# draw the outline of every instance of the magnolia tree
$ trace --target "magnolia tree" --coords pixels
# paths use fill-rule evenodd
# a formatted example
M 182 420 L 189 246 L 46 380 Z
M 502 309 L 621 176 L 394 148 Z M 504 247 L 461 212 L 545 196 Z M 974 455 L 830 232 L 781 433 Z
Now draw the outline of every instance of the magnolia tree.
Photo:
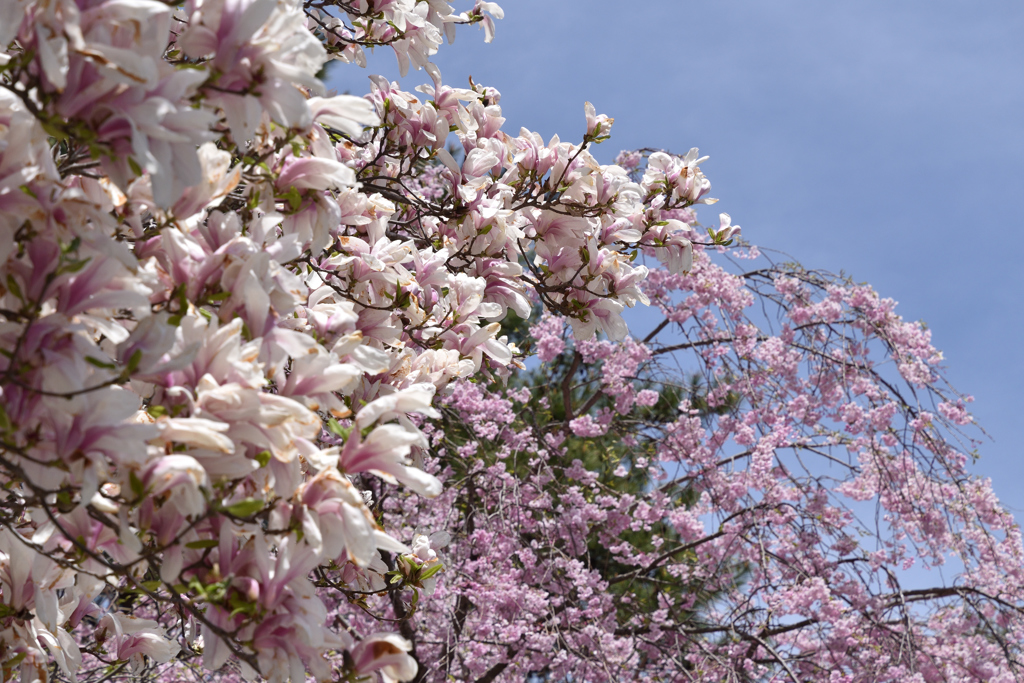
M 985 483 L 965 473 L 971 446 L 965 401 L 942 383 L 927 333 L 868 289 L 783 264 L 729 265 L 735 228 L 724 213 L 717 229 L 700 228 L 693 207 L 713 201 L 696 153 L 635 152 L 602 166 L 589 149 L 608 137 L 611 120 L 585 105 L 586 127 L 579 143 L 506 132 L 494 88 L 445 86 L 430 56 L 464 24 L 481 24 L 489 41 L 500 7 L 482 0 L 459 14 L 444 0 L 279 0 L 0 0 L 0 664 L 4 681 L 148 679 L 385 680 L 720 680 L 1009 681 L 1021 676 L 1023 554 L 1018 530 Z M 329 60 L 361 66 L 374 47 L 392 47 L 403 70 L 424 68 L 432 82 L 414 95 L 376 76 L 366 97 L 327 95 L 317 75 Z M 957 578 L 928 587 L 907 584 L 911 565 L 938 566 L 949 559 Z M 623 311 L 640 303 L 657 316 L 641 338 L 628 338 Z

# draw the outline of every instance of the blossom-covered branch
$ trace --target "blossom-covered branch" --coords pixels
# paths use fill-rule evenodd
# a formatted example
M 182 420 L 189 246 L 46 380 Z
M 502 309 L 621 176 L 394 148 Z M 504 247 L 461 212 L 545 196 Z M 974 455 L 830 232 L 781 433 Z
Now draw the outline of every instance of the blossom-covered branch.
M 460 11 L 443 0 L 0 0 L 0 670 L 3 680 L 107 682 L 116 679 L 417 680 L 492 680 L 534 673 L 583 681 L 641 676 L 708 680 L 843 677 L 865 680 L 1008 680 L 1019 673 L 1021 555 L 1018 531 L 984 483 L 970 478 L 950 428 L 970 423 L 964 400 L 940 384 L 937 354 L 922 327 L 905 323 L 871 290 L 774 263 L 738 276 L 720 266 L 740 231 L 724 213 L 714 229 L 701 229 L 694 209 L 712 202 L 700 155 L 641 150 L 601 165 L 591 151 L 609 136 L 613 120 L 586 103 L 575 143 L 505 132 L 498 91 L 481 84 L 451 88 L 430 60 L 459 27 L 480 26 L 489 42 L 502 8 L 480 0 Z M 413 94 L 375 75 L 364 97 L 329 94 L 318 76 L 327 61 L 364 65 L 364 48 L 386 47 L 430 79 Z M 910 589 L 901 582 L 911 561 L 937 565 L 952 554 L 964 568 L 955 584 Z M 642 342 L 629 337 L 623 312 L 648 304 L 663 317 Z M 872 527 L 864 502 L 880 511 Z M 546 365 L 531 376 L 530 355 Z
M 0 439 L 0 657 L 5 679 L 44 680 L 50 675 L 98 680 L 152 670 L 163 676 L 189 666 L 280 681 L 370 674 L 407 680 L 419 669 L 407 625 L 442 567 L 425 536 L 384 529 L 381 507 L 396 486 L 430 498 L 442 493 L 441 481 L 421 466 L 430 443 L 418 425 L 437 416 L 435 396 L 456 380 L 507 378 L 524 356 L 500 331 L 509 310 L 526 316 L 536 297 L 572 320 L 581 336 L 624 336 L 623 308 L 647 301 L 639 288 L 649 269 L 632 263 L 643 248 L 657 248 L 678 273 L 689 267 L 687 229 L 660 213 L 704 201 L 708 187 L 694 157 L 664 157 L 664 168 L 641 180 L 595 160 L 589 147 L 607 138 L 612 120 L 587 105 L 579 143 L 504 133 L 495 89 L 446 87 L 429 59 L 458 26 L 481 24 L 489 41 L 502 9 L 486 1 L 458 13 L 447 2 L 243 0 L 0 2 Z M 376 76 L 366 97 L 329 95 L 317 75 L 329 59 L 361 65 L 364 47 L 392 46 L 402 67 L 425 68 L 432 80 L 417 97 Z M 377 591 L 389 594 L 396 623 L 366 601 Z
M 620 680 L 641 675 L 657 680 L 1014 681 L 1022 675 L 1024 549 L 1017 524 L 995 499 L 990 483 L 967 473 L 976 443 L 966 398 L 945 385 L 927 329 L 904 320 L 869 287 L 787 263 L 749 263 L 757 250 L 738 249 L 733 266 L 722 267 L 700 246 L 686 276 L 654 270 L 642 286 L 659 313 L 644 341 L 572 340 L 564 320 L 549 314 L 516 330 L 525 346 L 530 343 L 544 364 L 502 388 L 460 383 L 443 403 L 441 420 L 427 426 L 445 493 L 434 501 L 393 500 L 385 516 L 395 528 L 444 517 L 452 539 L 445 551 L 451 566 L 419 620 L 419 659 L 434 663 L 423 680 Z

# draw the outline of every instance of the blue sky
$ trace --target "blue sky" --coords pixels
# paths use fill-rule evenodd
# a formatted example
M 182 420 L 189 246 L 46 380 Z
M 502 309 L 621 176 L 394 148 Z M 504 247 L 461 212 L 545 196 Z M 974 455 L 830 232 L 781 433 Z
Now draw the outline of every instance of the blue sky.
M 702 166 L 721 202 L 701 216 L 710 225 L 719 210 L 730 213 L 752 243 L 791 253 L 807 266 L 842 271 L 899 301 L 903 317 L 927 321 L 956 387 L 975 396 L 974 415 L 995 440 L 984 445 L 975 473 L 993 478 L 998 495 L 1019 515 L 1024 515 L 1024 430 L 1021 408 L 1024 270 L 1019 264 L 1024 246 L 1019 203 L 1024 191 L 1024 3 L 1005 1 L 829 2 L 806 0 L 750 0 L 613 2 L 606 0 L 505 0 L 494 43 L 484 45 L 482 31 L 462 29 L 454 46 L 443 46 L 436 60 L 447 84 L 465 86 L 467 77 L 500 90 L 507 130 L 529 129 L 575 141 L 583 135 L 583 102 L 616 119 L 612 139 L 598 148 L 598 158 L 608 163 L 620 149 L 648 146 L 683 152 L 695 146 L 712 158 Z M 352 67 L 335 69 L 332 87 L 359 95 L 368 89 L 367 72 Z M 371 58 L 369 71 L 398 78 L 393 53 L 383 49 Z M 423 72 L 413 72 L 402 82 L 407 89 L 430 79 Z

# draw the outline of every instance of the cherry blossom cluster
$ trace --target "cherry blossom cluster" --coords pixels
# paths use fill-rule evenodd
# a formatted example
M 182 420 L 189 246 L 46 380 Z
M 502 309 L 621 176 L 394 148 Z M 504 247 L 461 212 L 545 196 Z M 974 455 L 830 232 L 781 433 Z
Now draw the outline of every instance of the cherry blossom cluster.
M 416 528 L 445 518 L 445 570 L 430 601 L 407 632 L 429 681 L 532 680 L 842 681 L 850 683 L 1018 681 L 1024 674 L 1024 551 L 1019 527 L 992 493 L 991 482 L 971 476 L 970 399 L 946 386 L 928 330 L 897 315 L 894 303 L 865 286 L 790 264 L 777 264 L 746 248 L 730 252 L 733 266 L 698 245 L 688 275 L 654 269 L 641 287 L 660 315 L 640 318 L 642 338 L 574 340 L 564 319 L 548 313 L 517 332 L 522 346 L 533 345 L 544 364 L 513 378 L 506 389 L 459 381 L 441 403 L 442 418 L 423 425 L 435 449 L 427 464 L 446 486 L 437 500 L 398 497 L 382 504 L 391 528 Z
M 383 508 L 402 491 L 442 501 L 443 483 L 426 465 L 441 395 L 455 397 L 465 381 L 508 380 L 526 356 L 501 328 L 506 316 L 528 317 L 536 301 L 573 326 L 577 339 L 625 337 L 624 309 L 649 302 L 644 283 L 655 260 L 680 277 L 692 267 L 694 205 L 712 202 L 697 154 L 650 153 L 644 174 L 595 161 L 590 148 L 608 138 L 612 121 L 587 104 L 581 142 L 504 133 L 498 91 L 475 84 L 463 89 L 446 86 L 430 58 L 459 25 L 481 24 L 489 41 L 502 10 L 488 1 L 459 13 L 444 0 L 361 0 L 350 2 L 279 0 L 0 0 L 0 527 L 0 665 L 4 679 L 100 681 L 123 676 L 259 676 L 269 681 L 355 679 L 412 680 L 423 667 L 409 629 L 443 569 L 444 515 L 417 529 L 388 521 Z M 401 65 L 425 69 L 432 80 L 415 95 L 374 76 L 365 97 L 328 94 L 317 75 L 328 60 L 362 65 L 365 47 L 391 46 Z

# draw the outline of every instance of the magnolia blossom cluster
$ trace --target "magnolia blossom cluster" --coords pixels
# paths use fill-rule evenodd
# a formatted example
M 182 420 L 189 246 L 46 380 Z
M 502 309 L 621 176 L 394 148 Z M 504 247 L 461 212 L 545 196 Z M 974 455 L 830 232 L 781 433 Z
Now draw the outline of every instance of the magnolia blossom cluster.
M 699 245 L 690 274 L 655 270 L 641 287 L 659 313 L 635 324 L 643 338 L 573 340 L 564 320 L 548 313 L 518 333 L 524 345 L 533 343 L 545 364 L 500 388 L 459 381 L 441 403 L 443 418 L 424 427 L 435 449 L 432 464 L 446 488 L 437 500 L 396 498 L 384 504 L 390 528 L 413 528 L 445 516 L 451 538 L 444 549 L 450 567 L 410 631 L 428 681 L 531 680 L 841 681 L 847 683 L 1009 683 L 1024 678 L 1024 549 L 1019 526 L 994 496 L 990 481 L 971 476 L 970 397 L 958 395 L 941 380 L 940 357 L 923 325 L 906 321 L 870 287 L 762 259 L 744 248 L 734 252 L 736 267 L 724 267 Z
M 646 302 L 644 253 L 680 276 L 692 267 L 693 205 L 711 202 L 697 155 L 650 154 L 644 174 L 597 162 L 588 149 L 608 137 L 612 120 L 587 105 L 581 143 L 504 133 L 498 92 L 475 84 L 465 90 L 444 85 L 430 58 L 459 25 L 480 23 L 489 40 L 502 9 L 482 0 L 459 14 L 446 1 L 374 0 L 328 3 L 291 0 L 0 0 L 0 518 L 0 662 L 4 680 L 105 679 L 125 673 L 176 676 L 191 667 L 277 682 L 381 675 L 384 681 L 412 679 L 420 667 L 409 627 L 420 598 L 433 592 L 443 566 L 444 514 L 416 529 L 381 527 L 394 485 L 428 498 L 442 494 L 442 481 L 423 464 L 431 443 L 420 426 L 439 417 L 436 401 L 459 381 L 506 379 L 523 356 L 500 328 L 509 310 L 527 318 L 536 300 L 572 324 L 578 339 L 626 336 L 623 309 Z M 375 76 L 366 97 L 330 95 L 316 76 L 329 58 L 361 65 L 364 47 L 392 46 L 403 66 L 425 67 L 433 82 L 415 95 Z M 398 622 L 365 620 L 375 594 L 385 595 Z

